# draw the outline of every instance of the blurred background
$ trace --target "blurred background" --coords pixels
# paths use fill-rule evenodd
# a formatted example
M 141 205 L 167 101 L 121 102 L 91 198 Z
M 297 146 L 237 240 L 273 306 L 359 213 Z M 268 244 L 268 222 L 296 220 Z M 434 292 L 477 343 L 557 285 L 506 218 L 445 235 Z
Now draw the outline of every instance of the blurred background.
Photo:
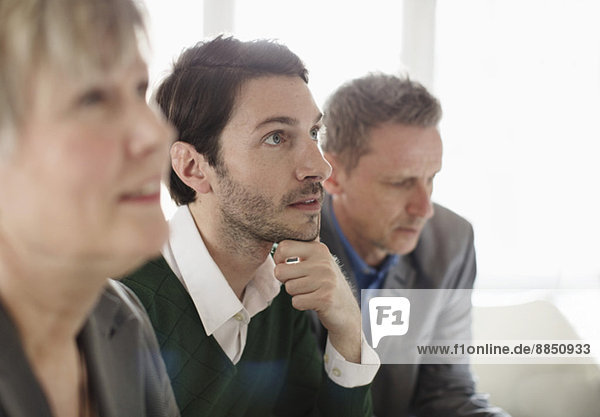
M 494 288 L 600 287 L 600 193 L 597 188 L 600 178 L 600 23 L 600 3 L 596 0 L 379 0 L 358 1 L 324 0 L 285 1 L 265 0 L 146 0 L 152 30 L 153 52 L 151 75 L 153 83 L 163 77 L 183 48 L 224 31 L 243 39 L 268 38 L 281 40 L 304 60 L 310 72 L 310 87 L 320 106 L 331 92 L 345 81 L 372 71 L 407 73 L 427 86 L 440 99 L 445 113 L 440 128 L 444 144 L 444 168 L 435 181 L 434 200 L 465 216 L 475 227 L 479 273 L 478 286 Z
M 150 68 L 152 84 L 163 77 L 183 48 L 223 32 L 245 39 L 264 38 L 280 40 L 301 57 L 309 68 L 310 87 L 319 106 L 343 82 L 371 71 L 406 73 L 428 87 L 441 101 L 444 113 L 440 129 L 444 145 L 444 168 L 436 179 L 433 199 L 466 217 L 474 225 L 478 263 L 477 290 L 474 298 L 476 329 L 490 327 L 481 321 L 485 308 L 506 305 L 522 306 L 541 300 L 549 302 L 578 334 L 600 340 L 600 327 L 595 320 L 600 314 L 600 198 L 598 188 L 600 177 L 600 23 L 600 2 L 596 0 L 345 0 L 306 0 L 302 1 L 258 0 L 145 0 L 150 20 L 153 55 Z M 578 415 L 571 406 L 568 413 L 549 402 L 544 415 Z M 597 395 L 599 377 L 595 374 L 583 384 Z M 166 192 L 163 206 L 168 217 L 174 210 Z M 554 395 L 546 390 L 537 396 L 544 402 Z M 536 415 L 522 410 L 512 409 L 516 416 Z M 551 371 L 546 370 L 545 384 L 552 384 Z M 499 375 L 486 377 L 482 369 L 482 383 Z M 507 391 L 505 402 L 516 395 Z M 493 319 L 500 323 L 506 312 Z

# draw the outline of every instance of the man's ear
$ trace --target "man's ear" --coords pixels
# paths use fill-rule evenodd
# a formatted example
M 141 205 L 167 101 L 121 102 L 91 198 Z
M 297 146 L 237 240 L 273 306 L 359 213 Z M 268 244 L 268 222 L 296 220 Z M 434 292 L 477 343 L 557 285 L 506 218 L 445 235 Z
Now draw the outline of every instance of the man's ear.
M 329 194 L 333 195 L 341 193 L 343 189 L 343 184 L 345 177 L 344 165 L 343 164 L 336 155 L 326 152 L 324 154 L 325 159 L 331 164 L 332 170 L 330 177 L 324 181 L 323 185 L 325 189 Z
M 177 141 L 172 144 L 170 151 L 171 163 L 173 169 L 182 182 L 198 193 L 203 194 L 211 191 L 211 186 L 207 174 L 209 166 L 203 155 L 199 153 L 195 150 L 194 146 L 188 143 L 180 141 Z

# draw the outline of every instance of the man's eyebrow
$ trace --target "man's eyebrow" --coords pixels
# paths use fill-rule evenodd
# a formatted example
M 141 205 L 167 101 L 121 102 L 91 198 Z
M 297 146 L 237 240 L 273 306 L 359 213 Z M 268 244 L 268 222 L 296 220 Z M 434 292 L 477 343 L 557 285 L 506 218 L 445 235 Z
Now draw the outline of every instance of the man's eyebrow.
M 392 182 L 396 182 L 414 179 L 418 178 L 422 178 L 421 177 L 418 173 L 406 172 L 400 172 L 395 175 L 383 176 L 380 178 L 384 181 Z M 432 173 L 431 175 L 427 175 L 427 177 L 434 177 L 438 174 L 440 173 L 441 169 Z
M 256 131 L 265 126 L 273 123 L 286 124 L 284 125 L 294 126 L 298 125 L 299 121 L 296 119 L 290 117 L 284 116 L 276 116 L 274 117 L 270 117 L 262 121 L 258 124 L 254 130 L 255 131 Z
M 275 117 L 270 117 L 264 120 L 257 125 L 254 131 L 256 131 L 268 124 L 276 123 L 283 124 L 291 126 L 295 126 L 299 124 L 298 119 L 286 116 L 273 116 Z M 316 124 L 320 122 L 324 114 L 319 113 L 314 122 Z

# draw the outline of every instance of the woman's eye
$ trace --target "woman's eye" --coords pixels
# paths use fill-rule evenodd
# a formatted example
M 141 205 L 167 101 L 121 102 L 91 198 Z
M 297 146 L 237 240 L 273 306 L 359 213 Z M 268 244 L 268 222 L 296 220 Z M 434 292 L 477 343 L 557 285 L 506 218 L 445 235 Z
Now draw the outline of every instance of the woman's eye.
M 269 135 L 265 138 L 264 143 L 266 143 L 272 145 L 278 145 L 282 143 L 283 139 L 282 135 L 278 132 L 276 132 Z
M 320 130 L 319 128 L 315 128 L 311 130 L 310 133 L 313 140 L 317 141 L 319 140 L 319 136 Z
M 79 104 L 85 106 L 89 106 L 93 105 L 98 104 L 104 101 L 106 97 L 106 95 L 102 90 L 98 89 L 93 89 L 83 94 L 79 100 Z
M 145 99 L 148 87 L 148 82 L 146 81 L 139 83 L 137 87 L 137 91 L 140 97 L 144 98 Z

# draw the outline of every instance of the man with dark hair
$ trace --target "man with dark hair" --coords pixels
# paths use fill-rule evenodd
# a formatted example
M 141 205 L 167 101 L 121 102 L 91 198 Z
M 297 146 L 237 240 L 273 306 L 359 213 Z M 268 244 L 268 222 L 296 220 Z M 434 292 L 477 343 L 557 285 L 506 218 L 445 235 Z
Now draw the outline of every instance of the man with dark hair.
M 476 273 L 472 226 L 468 222 L 444 207 L 432 203 L 431 198 L 434 177 L 440 171 L 442 163 L 442 141 L 437 127 L 442 114 L 439 102 L 420 84 L 409 79 L 383 74 L 371 74 L 346 83 L 331 95 L 325 107 L 326 137 L 322 145 L 333 172 L 324 185 L 328 194 L 323 205 L 321 239 L 339 259 L 346 276 L 350 277 L 358 289 L 472 289 Z M 467 364 L 421 364 L 415 363 L 383 364 L 373 384 L 374 412 L 379 417 L 425 416 L 429 417 L 488 416 L 507 416 L 503 411 L 488 405 L 484 397 L 476 394 L 473 379 Z M 412 326 L 411 331 L 428 341 L 444 339 L 448 334 L 462 340 L 470 340 L 471 312 L 470 299 L 447 304 L 440 298 L 433 298 L 418 307 L 427 316 L 419 320 L 424 326 Z
M 318 238 L 323 190 L 321 184 L 332 171 L 317 145 L 322 116 L 307 86 L 307 71 L 298 57 L 282 45 L 267 41 L 242 42 L 233 38 L 219 37 L 186 50 L 157 90 L 156 99 L 168 119 L 179 130 L 179 138 L 171 147 L 170 193 L 180 207 L 170 221 L 171 235 L 161 257 L 124 279 L 146 306 L 158 337 L 177 400 L 183 416 L 371 416 L 370 384 L 378 368 L 378 357 L 365 341 L 360 328 L 360 310 L 349 286 L 331 254 Z M 305 310 L 314 310 L 329 333 L 326 354 L 322 357 Z

